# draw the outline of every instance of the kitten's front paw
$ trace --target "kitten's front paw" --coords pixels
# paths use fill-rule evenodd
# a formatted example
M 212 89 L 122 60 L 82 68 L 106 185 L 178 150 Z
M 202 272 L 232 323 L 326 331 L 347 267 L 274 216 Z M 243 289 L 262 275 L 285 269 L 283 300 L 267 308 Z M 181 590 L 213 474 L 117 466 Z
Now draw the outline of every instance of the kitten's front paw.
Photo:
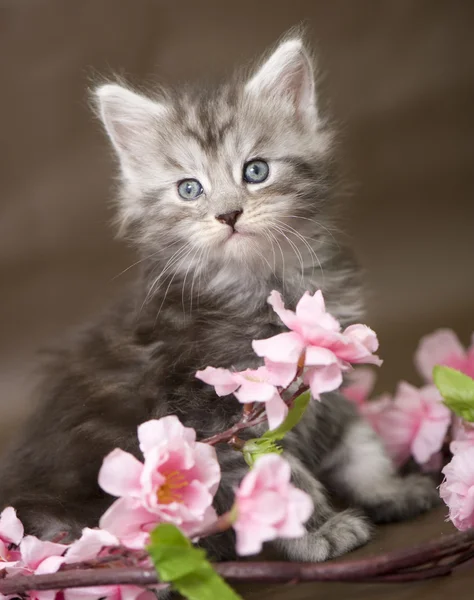
M 320 561 L 334 558 L 351 551 L 363 545 L 369 541 L 372 536 L 372 526 L 368 519 L 360 512 L 355 509 L 348 509 L 333 516 L 317 531 L 314 534 L 321 552 L 321 558 L 312 559 Z
M 422 513 L 426 512 L 441 503 L 439 494 L 433 482 L 428 476 L 414 474 L 398 480 L 396 488 L 381 501 L 365 507 L 366 512 L 373 522 L 378 523 L 383 523 L 394 522 L 413 518 Z
M 351 509 L 336 513 L 317 530 L 309 532 L 303 538 L 292 540 L 279 540 L 279 545 L 291 561 L 321 562 L 344 554 L 366 543 L 370 540 L 372 532 L 372 526 L 368 519 L 356 510 Z

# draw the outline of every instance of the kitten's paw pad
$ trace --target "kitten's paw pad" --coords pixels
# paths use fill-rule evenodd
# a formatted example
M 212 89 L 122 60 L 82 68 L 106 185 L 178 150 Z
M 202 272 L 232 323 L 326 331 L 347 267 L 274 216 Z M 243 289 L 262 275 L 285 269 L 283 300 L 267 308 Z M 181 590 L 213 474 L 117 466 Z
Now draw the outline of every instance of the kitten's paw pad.
M 376 523 L 381 523 L 394 522 L 413 518 L 420 514 L 428 511 L 441 503 L 439 493 L 434 483 L 429 477 L 421 475 L 415 474 L 399 480 L 398 485 L 391 495 L 379 503 L 367 508 L 367 512 L 371 519 Z
M 359 547 L 367 543 L 371 538 L 373 529 L 371 523 L 363 514 L 353 508 L 336 514 L 332 517 L 314 534 L 319 540 L 319 545 L 324 556 L 317 560 L 325 560 L 342 555 Z

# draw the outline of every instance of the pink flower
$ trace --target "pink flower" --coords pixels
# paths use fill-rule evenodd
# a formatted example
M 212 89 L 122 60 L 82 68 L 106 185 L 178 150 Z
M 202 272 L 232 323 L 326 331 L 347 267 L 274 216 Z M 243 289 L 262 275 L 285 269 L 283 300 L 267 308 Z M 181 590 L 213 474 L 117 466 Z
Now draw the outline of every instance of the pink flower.
M 464 421 L 459 417 L 454 417 L 452 428 L 452 441 L 450 445 L 450 450 L 454 455 L 470 447 L 474 447 L 474 424 Z
M 418 389 L 404 382 L 400 382 L 394 399 L 390 404 L 385 403 L 376 419 L 375 429 L 382 439 L 389 453 L 398 465 L 402 464 L 412 455 L 419 464 L 424 464 L 437 452 L 441 449 L 445 436 L 451 421 L 451 411 L 442 403 L 442 399 L 437 389 L 433 386 L 426 386 Z
M 472 528 L 474 525 L 474 447 L 470 447 L 453 456 L 451 462 L 446 465 L 442 471 L 445 476 L 445 480 L 440 487 L 440 495 L 449 508 L 449 518 L 458 529 L 462 531 Z
M 23 538 L 20 544 L 20 548 L 22 565 L 22 569 L 25 574 L 40 574 L 55 573 L 64 562 L 64 553 L 68 547 L 67 545 L 55 543 L 48 541 L 42 541 L 34 536 L 30 535 Z M 29 596 L 30 600 L 53 600 L 56 596 L 57 591 L 53 590 L 45 591 L 30 591 Z
M 84 528 L 81 537 L 75 541 L 68 547 L 63 561 L 68 564 L 80 562 L 89 561 L 99 556 L 103 549 L 121 545 L 119 539 L 107 531 L 99 529 Z
M 462 372 L 470 377 L 474 378 L 474 335 L 473 335 L 470 348 L 466 351 L 453 331 L 448 329 L 440 329 L 429 335 L 422 338 L 415 354 L 415 364 L 419 372 L 428 382 L 432 382 L 432 374 L 434 366 L 439 365 L 448 366 Z
M 99 484 L 106 492 L 119 497 L 100 519 L 100 526 L 119 538 L 122 543 L 132 548 L 141 548 L 147 543 L 150 531 L 160 522 L 170 522 L 176 524 L 186 533 L 215 517 L 212 501 L 220 480 L 220 470 L 215 451 L 211 446 L 196 441 L 196 434 L 193 429 L 184 427 L 176 416 L 168 416 L 158 420 L 151 420 L 139 426 L 138 436 L 144 457 L 144 464 L 128 453 L 116 448 L 105 458 L 99 474 Z
M 237 538 L 236 546 L 238 554 L 244 556 L 258 553 L 261 549 L 262 543 L 279 537 L 288 538 L 302 537 L 307 532 L 303 526 L 313 512 L 313 504 L 309 495 L 293 486 L 290 482 L 291 473 L 290 466 L 286 460 L 277 454 L 269 454 L 261 457 L 257 460 L 254 467 L 243 479 L 236 493 L 235 507 L 237 512 L 237 516 L 234 526 Z
M 10 547 L 13 543 L 17 547 L 23 538 L 24 530 L 23 525 L 16 515 L 16 511 L 11 507 L 6 507 L 0 515 L 0 569 L 4 569 L 12 570 L 17 568 L 21 557 L 18 549 Z
M 362 416 L 382 438 L 385 433 L 384 424 L 385 412 L 389 410 L 392 405 L 393 401 L 392 397 L 388 394 L 384 394 L 359 406 L 359 411 Z
M 349 384 L 341 390 L 344 396 L 360 407 L 366 403 L 372 393 L 375 383 L 376 375 L 372 368 L 365 367 L 357 368 L 348 376 Z
M 266 365 L 254 370 L 250 369 L 240 372 L 234 372 L 220 368 L 209 367 L 196 373 L 196 377 L 208 384 L 214 385 L 216 393 L 220 396 L 224 396 L 233 393 L 241 403 L 264 402 L 270 429 L 274 429 L 283 422 L 288 412 L 288 408 L 280 395 L 277 386 L 285 388 L 293 381 L 296 371 L 292 365 L 276 364 L 267 361 Z
M 107 548 L 118 546 L 120 542 L 117 538 L 105 530 L 84 528 L 80 539 L 71 544 L 66 553 L 64 560 L 65 563 L 73 563 L 93 560 L 101 555 Z M 84 588 L 75 588 L 67 589 L 63 592 L 65 600 L 95 600 L 98 598 L 106 598 L 110 600 L 134 600 L 140 598 L 140 600 L 156 600 L 156 596 L 151 592 L 139 587 L 131 585 L 110 585 L 108 586 L 96 586 Z
M 342 383 L 342 371 L 347 369 L 351 363 L 366 363 L 381 364 L 380 359 L 373 354 L 378 348 L 378 342 L 375 333 L 365 325 L 351 325 L 342 332 L 340 325 L 336 319 L 326 312 L 324 301 L 321 291 L 317 291 L 312 297 L 307 291 L 297 304 L 296 312 L 286 309 L 280 294 L 274 290 L 270 295 L 268 301 L 283 322 L 291 331 L 279 334 L 271 338 L 253 341 L 253 348 L 257 355 L 276 363 L 282 363 L 292 366 L 295 374 L 298 366 L 305 366 L 304 381 L 310 386 L 313 398 L 319 398 L 320 394 L 337 389 Z

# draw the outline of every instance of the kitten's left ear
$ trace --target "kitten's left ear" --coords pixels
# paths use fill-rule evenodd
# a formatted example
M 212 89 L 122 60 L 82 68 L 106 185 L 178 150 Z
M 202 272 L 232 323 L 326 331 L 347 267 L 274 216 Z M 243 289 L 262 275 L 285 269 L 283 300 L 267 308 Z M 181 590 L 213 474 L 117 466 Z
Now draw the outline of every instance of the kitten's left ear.
M 161 104 L 116 84 L 107 84 L 98 88 L 95 92 L 100 116 L 120 162 L 122 172 L 125 178 L 131 180 L 145 177 L 148 163 L 158 141 L 160 126 L 166 113 L 165 107 Z
M 295 38 L 281 43 L 245 86 L 248 93 L 260 96 L 287 98 L 294 107 L 296 114 L 314 127 L 317 123 L 318 119 L 316 103 L 314 76 L 311 62 L 301 39 Z

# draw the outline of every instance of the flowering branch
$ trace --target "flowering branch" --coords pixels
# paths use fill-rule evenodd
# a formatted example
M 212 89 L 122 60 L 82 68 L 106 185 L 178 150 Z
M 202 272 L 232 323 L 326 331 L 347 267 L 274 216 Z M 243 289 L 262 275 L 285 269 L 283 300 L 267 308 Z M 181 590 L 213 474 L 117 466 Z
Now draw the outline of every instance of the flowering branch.
M 236 436 L 237 433 L 244 429 L 254 427 L 260 424 L 266 420 L 265 411 L 265 406 L 260 405 L 251 409 L 249 412 L 243 411 L 241 420 L 230 428 L 220 433 L 202 440 L 202 443 L 206 443 L 213 446 L 220 443 L 228 443 L 233 446 L 238 446 L 240 440 Z M 309 386 L 302 384 L 294 394 L 287 400 L 285 400 L 285 404 L 290 408 L 297 397 L 309 390 Z M 246 403 L 244 407 L 248 406 Z
M 474 558 L 474 529 L 466 532 L 453 534 L 438 540 L 428 542 L 413 549 L 395 551 L 371 558 L 331 563 L 251 562 L 237 562 L 217 563 L 213 565 L 217 573 L 230 582 L 263 582 L 270 583 L 332 581 L 347 582 L 405 582 L 421 580 L 447 575 L 460 565 Z M 98 561 L 96 565 L 88 569 L 76 568 L 82 566 L 71 564 L 54 574 L 19 576 L 0 580 L 0 595 L 23 594 L 31 590 L 52 590 L 109 585 L 126 585 L 151 586 L 155 589 L 163 589 L 168 585 L 160 583 L 155 568 L 123 567 L 103 568 L 103 564 Z
M 364 325 L 352 325 L 343 330 L 337 320 L 326 312 L 322 293 L 304 294 L 294 312 L 285 308 L 281 296 L 273 291 L 268 301 L 289 331 L 265 340 L 253 340 L 253 351 L 265 361 L 261 367 L 237 372 L 209 366 L 195 376 L 213 386 L 218 396 L 233 394 L 243 406 L 240 420 L 225 431 L 197 442 L 195 430 L 183 426 L 175 415 L 148 421 L 138 426 L 138 441 L 144 460 L 117 448 L 104 458 L 98 481 L 103 490 L 118 498 L 101 517 L 98 529 L 85 528 L 80 538 L 66 545 L 60 537 L 50 542 L 26 535 L 13 507 L 6 507 L 0 515 L 0 600 L 15 594 L 31 600 L 52 600 L 48 590 L 61 590 L 55 599 L 71 600 L 70 588 L 86 588 L 89 597 L 113 597 L 117 600 L 148 600 L 149 592 L 170 587 L 186 598 L 240 600 L 225 581 L 278 583 L 307 581 L 396 582 L 416 581 L 450 574 L 458 565 L 474 559 L 474 512 L 471 501 L 474 484 L 474 346 L 466 353 L 455 356 L 452 343 L 450 352 L 446 332 L 438 333 L 422 343 L 416 360 L 428 374 L 434 363 L 457 365 L 464 373 L 445 367 L 434 368 L 435 384 L 418 389 L 402 383 L 395 397 L 365 403 L 374 377 L 359 370 L 350 387 L 343 390 L 382 438 L 392 459 L 401 464 L 411 456 L 422 466 L 441 456 L 440 451 L 447 442 L 454 459 L 442 469 L 445 477 L 439 492 L 450 508 L 450 519 L 463 532 L 410 549 L 393 552 L 374 558 L 326 564 L 274 562 L 245 562 L 209 563 L 204 550 L 193 545 L 198 540 L 233 528 L 236 535 L 236 551 L 239 556 L 257 555 L 264 543 L 280 537 L 301 538 L 314 507 L 312 497 L 292 484 L 290 465 L 279 442 L 300 422 L 310 401 L 341 386 L 344 372 L 361 363 L 378 364 L 376 334 Z M 232 509 L 219 517 L 212 504 L 222 476 L 214 446 L 224 442 L 240 452 L 251 469 L 237 487 Z M 238 433 L 268 421 L 268 430 L 253 439 L 241 439 Z M 397 432 L 396 444 L 390 434 Z

